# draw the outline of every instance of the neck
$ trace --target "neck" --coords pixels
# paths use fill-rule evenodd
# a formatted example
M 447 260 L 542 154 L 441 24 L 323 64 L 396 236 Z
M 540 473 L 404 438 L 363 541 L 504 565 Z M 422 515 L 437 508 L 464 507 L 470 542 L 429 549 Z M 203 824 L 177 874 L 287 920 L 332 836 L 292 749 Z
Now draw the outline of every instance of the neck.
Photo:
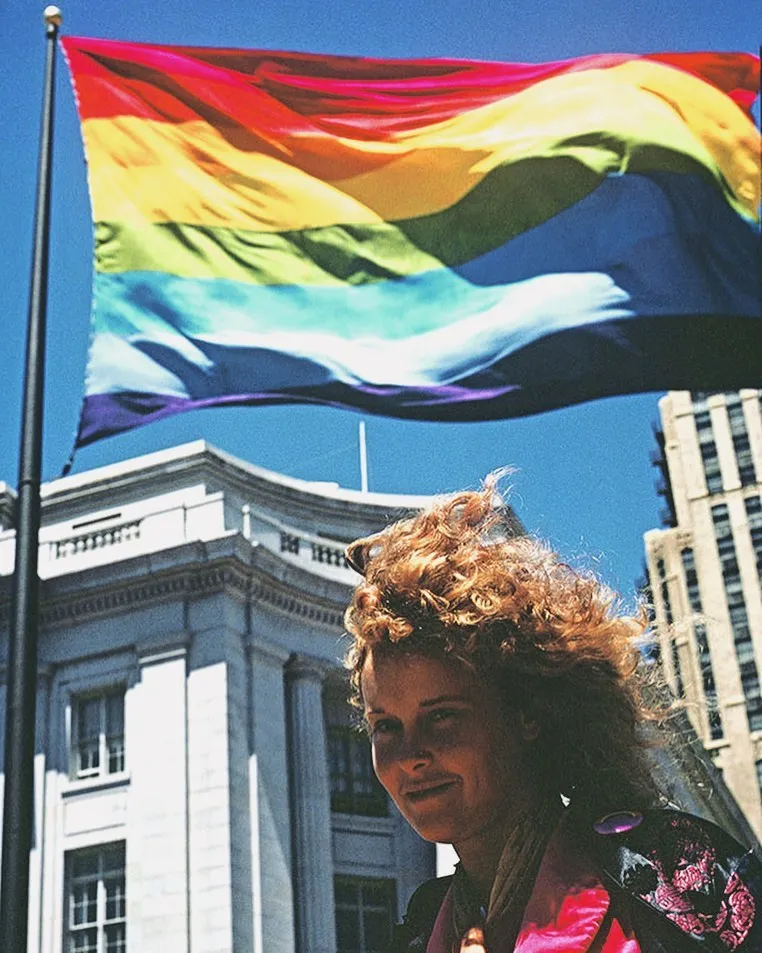
M 539 837 L 545 842 L 556 822 L 557 814 L 552 799 L 545 797 L 534 799 L 511 814 L 509 819 L 503 818 L 467 840 L 454 845 L 464 870 L 475 889 L 485 898 L 489 898 L 502 860 L 510 864 L 522 854 L 525 847 L 530 846 Z M 511 856 L 504 857 L 507 850 Z
M 462 866 L 473 886 L 485 899 L 489 897 L 499 864 L 507 842 L 513 832 L 524 831 L 528 834 L 533 827 L 533 804 L 529 802 L 514 807 L 507 818 L 504 814 L 485 828 L 468 839 L 454 844 Z
M 475 889 L 486 901 L 489 897 L 503 849 L 505 837 L 505 829 L 492 829 L 484 834 L 472 838 L 467 841 L 454 845 L 462 866 Z

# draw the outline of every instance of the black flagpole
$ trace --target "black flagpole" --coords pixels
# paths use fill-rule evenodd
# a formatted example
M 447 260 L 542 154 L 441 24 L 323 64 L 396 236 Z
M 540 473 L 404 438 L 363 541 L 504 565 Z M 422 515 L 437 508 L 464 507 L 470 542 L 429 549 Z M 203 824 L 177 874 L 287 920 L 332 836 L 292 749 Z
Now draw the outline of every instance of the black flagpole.
M 4 791 L 0 896 L 0 952 L 5 953 L 27 953 L 29 877 L 29 857 L 32 844 L 38 623 L 38 538 L 40 519 L 40 484 L 42 441 L 44 367 L 48 264 L 53 114 L 56 44 L 62 13 L 54 6 L 45 10 L 46 54 L 33 254 L 30 291 L 16 517 L 16 544 L 12 596 L 5 734 Z

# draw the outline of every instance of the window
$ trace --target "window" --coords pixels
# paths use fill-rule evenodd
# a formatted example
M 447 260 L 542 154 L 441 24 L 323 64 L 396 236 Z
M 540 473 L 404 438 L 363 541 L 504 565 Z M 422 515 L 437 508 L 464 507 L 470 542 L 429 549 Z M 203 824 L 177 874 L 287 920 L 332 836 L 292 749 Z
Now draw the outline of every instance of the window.
M 694 399 L 694 418 L 704 470 L 707 487 L 709 494 L 721 492 L 723 488 L 722 479 L 712 425 L 710 412 L 706 407 L 706 400 L 698 401 Z
M 732 605 L 729 609 L 729 615 L 734 636 L 734 639 L 737 645 L 751 640 L 751 633 L 749 628 L 747 611 L 743 601 L 739 604 Z
M 716 689 L 706 627 L 702 621 L 694 619 L 693 627 L 707 708 L 710 736 L 714 741 L 724 736 L 720 712 L 717 706 Z M 693 548 L 686 547 L 681 551 L 681 555 L 686 581 L 689 603 L 693 612 L 699 614 L 703 611 Z
M 731 433 L 740 479 L 742 486 L 747 486 L 756 483 L 756 475 L 746 425 L 742 404 L 739 396 L 735 394 L 728 397 L 726 401 Z
M 729 516 L 728 508 L 726 504 L 717 504 L 711 508 L 711 513 L 715 529 L 715 537 L 719 540 L 725 537 L 731 537 L 732 533 Z
M 124 687 L 95 695 L 75 696 L 72 706 L 72 738 L 71 777 L 79 779 L 107 776 L 125 771 L 124 716 Z
M 366 735 L 354 726 L 328 726 L 328 742 L 332 811 L 367 816 L 386 816 L 388 812 L 386 793 L 378 781 L 373 770 L 370 746 Z
M 739 473 L 739 478 L 742 486 L 749 486 L 756 483 L 756 473 L 748 437 L 742 438 L 734 438 L 734 445 Z
M 334 881 L 335 897 L 335 916 L 337 943 L 337 953 L 385 953 L 390 946 L 393 925 L 396 919 L 396 883 L 392 880 L 337 876 Z
M 757 778 L 760 789 L 762 790 L 762 760 L 756 760 L 756 766 Z
M 750 731 L 762 730 L 762 689 L 760 685 L 757 668 L 750 642 L 744 642 L 742 652 L 738 651 L 740 645 L 736 642 L 736 646 L 742 687 L 745 699 L 745 704 Z
M 740 667 L 741 666 L 755 659 L 753 644 L 750 639 L 736 642 L 736 653 Z
M 757 570 L 762 581 L 762 499 L 758 496 L 751 496 L 746 498 L 745 505 L 752 544 L 754 549 L 756 558 Z
M 757 731 L 762 730 L 762 693 L 760 689 L 759 681 L 755 676 L 754 680 L 743 681 L 744 690 L 746 695 L 746 708 L 750 731 Z
M 681 556 L 686 580 L 686 584 L 688 592 L 689 602 L 693 611 L 698 612 L 702 611 L 699 586 L 694 553 L 692 548 L 684 548 L 681 552 Z
M 762 730 L 762 695 L 751 640 L 746 607 L 736 559 L 734 541 L 727 507 L 724 503 L 712 507 L 712 515 L 725 586 L 726 596 L 746 705 L 746 709 L 750 730 Z
M 125 852 L 124 843 L 68 853 L 66 859 L 66 930 L 64 947 L 65 953 L 126 953 L 126 917 Z
M 385 817 L 388 813 L 388 799 L 373 770 L 370 742 L 367 736 L 357 725 L 357 718 L 346 699 L 346 689 L 329 688 L 324 699 L 331 793 L 331 807 L 334 812 L 366 816 Z
M 717 540 L 717 544 L 721 565 L 722 572 L 724 577 L 734 577 L 739 575 L 739 571 L 733 537 L 729 536 Z
M 664 560 L 660 558 L 657 562 L 657 570 L 660 582 L 660 588 L 666 623 L 671 627 L 673 623 L 673 616 L 666 574 L 666 569 Z M 670 631 L 669 635 L 671 646 L 671 653 L 675 679 L 675 686 L 674 693 L 676 697 L 683 697 L 684 688 L 677 645 L 675 641 L 674 633 Z
M 716 446 L 713 440 L 709 440 L 700 442 L 701 454 L 704 468 L 707 490 L 710 495 L 722 492 L 723 486 Z

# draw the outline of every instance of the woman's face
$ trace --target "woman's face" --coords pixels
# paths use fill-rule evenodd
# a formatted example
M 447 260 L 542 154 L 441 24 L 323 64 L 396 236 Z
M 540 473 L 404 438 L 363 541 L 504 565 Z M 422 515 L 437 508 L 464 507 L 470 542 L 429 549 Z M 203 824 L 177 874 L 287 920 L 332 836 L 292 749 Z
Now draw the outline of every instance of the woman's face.
M 374 654 L 371 650 L 363 666 L 361 684 L 366 718 L 370 727 L 374 767 L 380 781 L 411 826 L 426 840 L 458 845 L 473 841 L 486 843 L 503 832 L 506 824 L 527 806 L 533 792 L 524 756 L 527 742 L 537 734 L 518 712 L 506 712 L 501 706 L 496 688 L 457 662 L 412 655 Z

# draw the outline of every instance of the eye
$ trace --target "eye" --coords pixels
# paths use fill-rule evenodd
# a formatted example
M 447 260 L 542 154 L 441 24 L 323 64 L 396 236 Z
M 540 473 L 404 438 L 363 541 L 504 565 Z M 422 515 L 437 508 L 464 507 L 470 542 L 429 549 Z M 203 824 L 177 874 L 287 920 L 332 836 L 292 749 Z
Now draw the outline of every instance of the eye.
M 429 720 L 436 725 L 447 725 L 457 720 L 462 715 L 462 711 L 459 709 L 441 708 L 435 710 L 430 713 Z
M 395 719 L 389 718 L 380 718 L 369 725 L 369 733 L 372 739 L 374 737 L 388 735 L 396 731 L 398 727 L 398 723 Z

